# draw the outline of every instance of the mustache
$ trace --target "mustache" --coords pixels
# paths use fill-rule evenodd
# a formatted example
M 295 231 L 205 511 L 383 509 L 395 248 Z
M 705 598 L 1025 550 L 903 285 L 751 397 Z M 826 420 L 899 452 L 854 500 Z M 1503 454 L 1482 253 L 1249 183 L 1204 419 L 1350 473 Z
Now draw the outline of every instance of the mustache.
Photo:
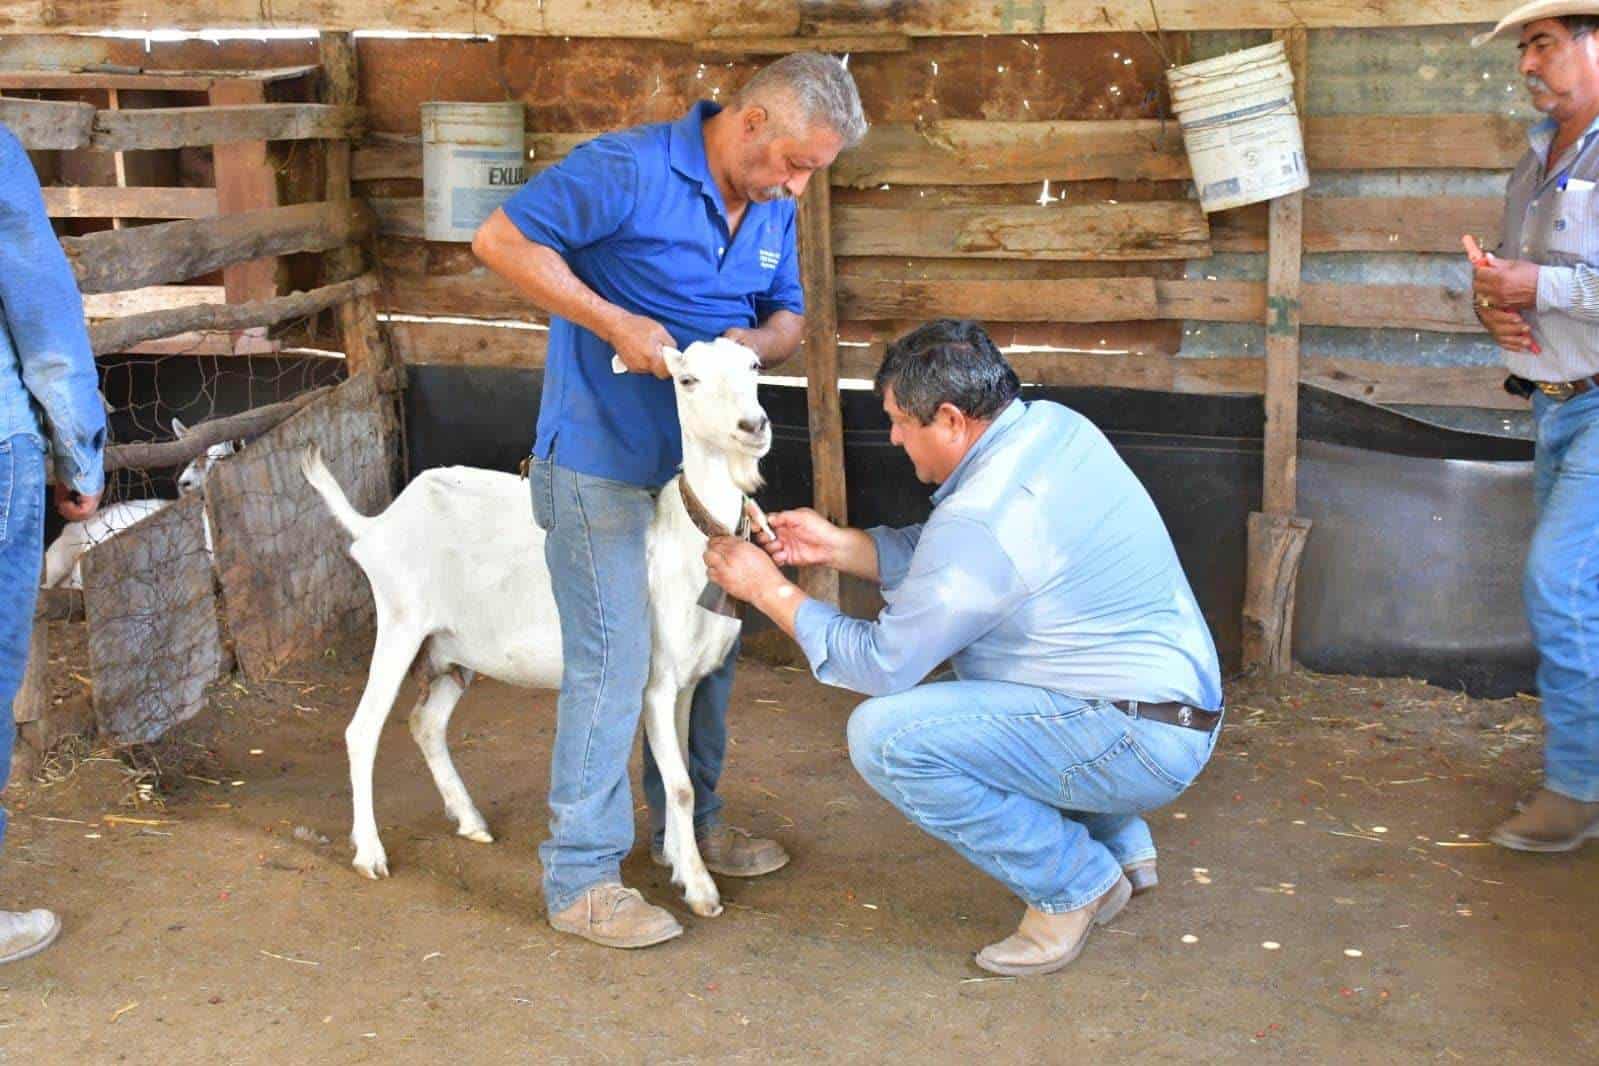
M 1536 75 L 1527 75 L 1524 79 L 1524 84 L 1528 90 L 1535 93 L 1540 92 L 1547 92 L 1551 91 L 1546 82 L 1540 77 Z

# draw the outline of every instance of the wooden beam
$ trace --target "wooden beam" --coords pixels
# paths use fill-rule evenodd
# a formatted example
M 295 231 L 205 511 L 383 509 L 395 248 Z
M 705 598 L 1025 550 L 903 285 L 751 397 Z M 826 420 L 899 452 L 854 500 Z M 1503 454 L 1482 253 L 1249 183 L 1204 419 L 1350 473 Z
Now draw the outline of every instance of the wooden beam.
M 352 155 L 352 181 L 365 181 L 387 179 L 422 180 L 422 150 L 419 137 L 384 133 L 369 135 L 355 146 Z M 530 175 L 565 157 L 573 148 L 598 136 L 605 131 L 583 132 L 530 132 L 525 136 L 530 158 L 526 172 Z
M 151 150 L 277 140 L 342 139 L 357 134 L 364 115 L 360 108 L 311 103 L 258 103 L 223 106 L 179 107 L 99 112 L 90 147 L 101 150 Z M 259 90 L 261 82 L 231 82 L 248 96 L 259 96 L 243 86 Z
M 89 320 L 123 317 L 153 311 L 225 302 L 225 291 L 222 286 L 200 285 L 158 285 L 137 289 L 106 293 L 83 295 L 84 314 Z
M 863 144 L 840 157 L 831 168 L 832 185 L 865 188 L 880 184 L 977 185 L 1101 179 L 1186 180 L 1190 174 L 1179 127 L 1174 121 L 1130 120 L 1013 122 L 973 120 L 947 120 L 928 123 L 875 123 Z M 1313 171 L 1350 171 L 1386 169 L 1510 169 L 1526 150 L 1524 124 L 1504 115 L 1463 113 L 1432 115 L 1310 116 L 1304 120 L 1307 157 Z M 354 154 L 353 180 L 421 179 L 421 147 L 416 136 L 376 134 L 359 143 Z M 598 132 L 529 133 L 533 172 L 557 160 Z
M 217 213 L 218 197 L 215 189 L 208 188 L 80 186 L 44 187 L 43 192 L 47 213 L 52 217 L 91 218 L 134 218 L 177 219 L 209 217 Z
M 1296 517 L 1302 261 L 1305 231 L 1305 198 L 1301 191 L 1271 199 L 1268 208 L 1267 287 L 1264 320 L 1266 328 L 1262 509 L 1249 516 L 1244 611 L 1244 666 L 1262 668 L 1270 676 L 1291 671 L 1292 614 L 1299 561 L 1310 526 L 1309 520 Z M 1308 45 L 1306 29 L 1278 30 L 1273 36 L 1282 42 L 1293 72 L 1297 112 L 1303 115 Z
M 186 280 L 230 264 L 267 256 L 327 250 L 358 240 L 371 231 L 373 221 L 368 210 L 353 202 L 304 204 L 200 220 L 184 220 L 61 240 L 78 278 L 80 289 L 87 293 L 107 292 Z
M 880 184 L 1004 184 L 1108 178 L 1164 180 L 1185 180 L 1190 174 L 1178 123 L 1143 120 L 1035 122 L 992 122 L 976 120 L 948 120 L 925 124 L 889 123 L 873 126 L 861 146 L 841 156 L 833 166 L 833 184 L 865 188 Z
M 264 301 L 239 304 L 207 304 L 150 311 L 95 323 L 90 326 L 91 344 L 96 355 L 126 351 L 139 342 L 195 331 L 237 330 L 269 326 L 310 315 L 376 292 L 379 286 L 375 275 L 368 274 L 355 279 Z
M 807 401 L 815 509 L 826 518 L 840 526 L 848 523 L 845 475 L 842 403 L 839 387 L 840 353 L 838 341 L 830 185 L 826 172 L 816 174 L 799 203 L 797 223 L 801 273 L 805 293 L 804 354 L 807 383 Z M 815 566 L 802 575 L 802 586 L 810 596 L 838 605 L 840 585 L 837 571 Z
M 88 103 L 7 98 L 0 98 L 0 120 L 28 150 L 69 150 L 87 147 L 92 137 L 96 112 L 95 106 Z
M 1202 258 L 1211 255 L 1206 219 L 1196 203 L 1189 201 L 1156 201 L 1131 203 L 1036 206 L 961 207 L 918 210 L 847 206 L 833 207 L 834 253 L 839 256 L 972 257 L 976 258 L 1109 261 Z M 377 214 L 382 234 L 421 240 L 424 234 L 421 199 L 372 197 L 368 200 Z
M 1003 321 L 1095 322 L 1152 319 L 1160 317 L 1154 280 L 1148 277 L 1034 281 L 1006 280 L 933 281 L 846 277 L 837 282 L 838 317 L 848 320 L 877 319 L 912 319 L 944 316 Z
M 548 330 L 453 322 L 391 321 L 387 323 L 397 356 L 407 365 L 465 366 L 528 369 L 543 369 L 548 343 Z
M 181 466 L 202 454 L 211 446 L 230 440 L 255 437 L 269 430 L 321 397 L 332 393 L 337 386 L 328 385 L 313 389 L 282 402 L 261 406 L 239 414 L 211 419 L 194 425 L 179 439 L 167 442 L 139 443 L 109 446 L 105 450 L 105 469 L 107 473 L 123 469 L 158 469 Z
M 1262 322 L 1266 311 L 1266 285 L 1260 282 L 1171 280 L 1139 277 L 1050 280 L 934 280 L 844 276 L 838 280 L 838 314 L 843 320 L 916 319 L 946 315 L 1004 322 L 1097 322 L 1184 319 L 1235 322 Z M 1325 283 L 1304 286 L 1302 318 L 1304 324 L 1479 333 L 1482 328 L 1471 311 L 1469 290 L 1424 286 Z
M 59 0 L 0 0 L 0 34 L 92 32 L 107 29 L 248 29 L 313 26 L 326 30 L 399 30 L 504 35 L 606 37 L 691 41 L 720 36 L 826 37 L 847 34 L 903 33 L 914 37 L 1101 32 L 1405 26 L 1493 22 L 1503 15 L 1503 0 L 1303 0 L 1289 5 L 1276 0 L 1241 0 L 1221 5 L 1209 0 L 1165 0 L 1153 9 L 1146 0 L 1111 0 L 1087 5 L 1079 0 L 1030 0 L 1005 4 L 987 0 L 863 4 L 834 0 L 747 0 L 730 9 L 720 0 L 683 0 L 669 4 L 654 0 L 545 0 L 536 4 L 485 4 L 480 0 L 432 0 L 422 5 L 397 5 L 388 0 L 350 0 L 332 5 L 325 0 L 209 0 L 198 4 L 175 0 L 97 0 L 93 3 L 64 3 Z
M 1297 575 L 1311 526 L 1309 518 L 1256 512 L 1249 515 L 1247 530 L 1247 551 L 1249 560 L 1243 610 L 1243 660 L 1246 665 L 1259 667 L 1270 676 L 1292 671 L 1291 644 Z
M 216 82 L 227 80 L 250 80 L 269 83 L 301 77 L 315 70 L 314 66 L 301 65 L 288 67 L 245 70 L 198 70 L 188 71 L 21 69 L 0 69 L 0 89 L 45 89 L 68 90 L 95 89 L 208 92 Z M 26 42 L 32 58 L 38 58 L 36 51 L 39 41 Z
M 1528 149 L 1525 123 L 1504 115 L 1488 114 L 1309 116 L 1304 119 L 1307 161 L 1311 172 L 1377 169 L 1511 169 Z
M 1197 203 L 1189 201 L 1153 201 L 1134 203 L 1004 207 L 963 207 L 934 210 L 908 210 L 845 206 L 833 209 L 832 225 L 837 235 L 833 251 L 840 256 L 881 255 L 1082 260 L 1128 260 L 1201 258 L 1210 256 L 1209 227 Z
M 1457 250 L 1461 233 L 1497 234 L 1503 212 L 1503 200 L 1489 197 L 1385 197 L 1329 198 L 1305 198 L 1303 224 L 1303 251 L 1308 252 L 1451 252 Z M 1210 215 L 1211 245 L 1216 252 L 1261 252 L 1266 250 L 1266 211 L 1257 205 Z
M 276 168 L 272 166 L 270 147 L 265 140 L 255 139 L 218 144 L 212 149 L 219 213 L 234 214 L 269 209 L 280 204 Z M 276 258 L 231 264 L 222 273 L 228 301 L 234 303 L 254 302 L 272 298 L 278 291 Z M 256 81 L 217 82 L 209 91 L 209 100 L 215 110 L 245 109 L 265 106 L 266 84 Z
M 375 301 L 369 293 L 339 307 L 336 314 L 341 346 L 347 357 L 351 374 L 367 371 L 381 373 L 393 363 L 392 354 L 377 321 Z M 356 46 L 350 33 L 322 33 L 319 39 L 319 54 L 323 71 L 322 98 L 328 107 L 350 109 L 357 102 L 359 88 Z M 352 146 L 347 139 L 324 144 L 325 170 L 324 196 L 331 202 L 348 202 L 352 195 Z M 339 282 L 362 271 L 362 253 L 359 245 L 331 251 L 322 264 L 324 282 Z
M 1304 212 L 1304 194 L 1295 193 L 1273 199 L 1269 205 L 1267 305 L 1264 320 L 1266 328 L 1266 370 L 1263 511 L 1270 515 L 1292 516 L 1297 508 L 1297 429 L 1299 364 L 1300 300 Z M 1276 34 L 1283 42 L 1294 70 L 1296 96 L 1303 96 L 1306 41 L 1305 30 L 1297 28 Z
M 896 33 L 878 33 L 830 36 L 826 38 L 810 36 L 770 37 L 719 37 L 696 41 L 693 48 L 696 59 L 708 61 L 740 59 L 753 56 L 779 56 L 802 51 L 813 51 L 836 55 L 847 54 L 866 54 L 901 53 L 910 51 L 910 37 Z

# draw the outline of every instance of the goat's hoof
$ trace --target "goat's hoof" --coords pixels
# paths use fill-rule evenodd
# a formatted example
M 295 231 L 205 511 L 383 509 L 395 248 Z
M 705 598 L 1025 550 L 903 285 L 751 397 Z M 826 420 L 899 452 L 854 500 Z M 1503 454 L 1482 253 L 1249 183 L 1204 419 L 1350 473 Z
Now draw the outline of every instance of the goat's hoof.
M 458 835 L 473 842 L 488 844 L 494 843 L 494 838 L 486 828 L 470 829 L 463 828 L 458 830 Z
M 366 878 L 373 880 L 379 880 L 389 877 L 389 872 L 386 861 L 386 857 L 381 857 L 367 862 L 357 858 L 353 864 L 356 871 Z
M 711 918 L 718 917 L 724 910 L 718 899 L 714 897 L 707 900 L 694 901 L 689 899 L 688 904 L 691 910 L 700 917 Z

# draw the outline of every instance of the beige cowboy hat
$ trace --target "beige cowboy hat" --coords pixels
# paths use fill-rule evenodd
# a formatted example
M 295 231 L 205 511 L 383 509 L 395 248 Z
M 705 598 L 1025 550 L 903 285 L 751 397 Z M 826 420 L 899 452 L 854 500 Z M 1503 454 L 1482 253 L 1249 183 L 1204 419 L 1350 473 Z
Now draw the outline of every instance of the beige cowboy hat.
M 1501 36 L 1516 35 L 1527 24 L 1539 20 L 1574 15 L 1599 15 L 1599 0 L 1533 0 L 1516 8 L 1499 21 L 1491 31 L 1476 35 L 1471 41 L 1472 47 L 1479 47 Z

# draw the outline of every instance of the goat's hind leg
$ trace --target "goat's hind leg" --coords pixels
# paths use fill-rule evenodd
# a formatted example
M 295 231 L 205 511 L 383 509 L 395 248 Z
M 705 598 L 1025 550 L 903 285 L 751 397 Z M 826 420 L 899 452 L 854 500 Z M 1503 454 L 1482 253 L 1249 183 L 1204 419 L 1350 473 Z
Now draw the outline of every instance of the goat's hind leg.
M 679 690 L 653 677 L 645 690 L 644 711 L 646 733 L 662 779 L 666 807 L 665 820 L 664 854 L 672 866 L 672 881 L 684 887 L 686 901 L 695 913 L 705 917 L 714 917 L 722 912 L 717 888 L 700 855 L 693 827 L 694 791 L 685 762 L 685 748 L 680 745 L 677 721 L 687 713 L 694 689 Z
M 457 824 L 457 834 L 478 843 L 493 843 L 493 838 L 484 819 L 474 804 L 452 761 L 448 748 L 447 731 L 451 715 L 471 678 L 470 673 L 457 666 L 432 677 L 424 656 L 421 670 L 426 684 L 409 716 L 410 731 L 429 767 L 448 814 Z
M 352 838 L 356 853 L 353 864 L 356 870 L 369 879 L 388 877 L 386 854 L 380 839 L 373 807 L 373 765 L 383 725 L 391 710 L 405 676 L 415 658 L 421 639 L 413 633 L 384 627 L 380 602 L 378 636 L 372 657 L 368 680 L 355 714 L 344 732 L 350 763 L 353 815 Z

